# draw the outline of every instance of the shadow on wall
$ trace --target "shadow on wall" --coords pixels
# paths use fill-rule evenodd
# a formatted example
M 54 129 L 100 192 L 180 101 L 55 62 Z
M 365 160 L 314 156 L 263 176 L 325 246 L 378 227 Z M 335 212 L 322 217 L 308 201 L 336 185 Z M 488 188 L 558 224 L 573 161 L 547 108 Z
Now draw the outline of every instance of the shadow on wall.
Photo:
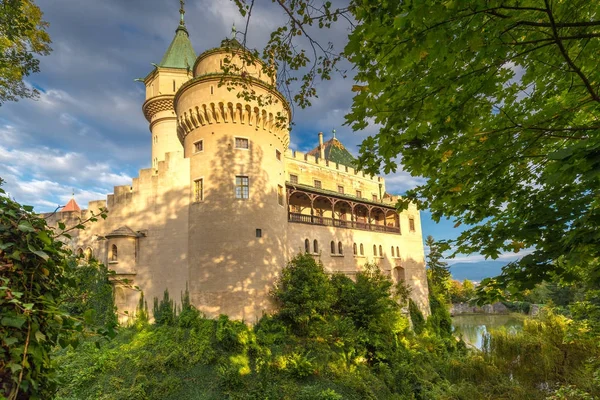
M 284 186 L 284 169 L 282 160 L 276 160 L 275 151 L 277 145 L 276 138 L 250 137 L 249 150 L 234 148 L 234 137 L 225 135 L 216 141 L 217 149 L 206 161 L 201 160 L 205 155 L 194 156 L 204 166 L 197 173 L 205 176 L 203 200 L 190 204 L 189 255 L 189 286 L 192 303 L 208 316 L 213 317 L 219 314 L 227 314 L 232 318 L 254 323 L 266 312 L 271 311 L 273 306 L 269 298 L 269 292 L 279 272 L 286 262 L 286 223 L 285 196 L 281 197 L 283 205 L 279 204 L 279 192 Z M 272 134 L 266 131 L 256 131 L 256 136 Z M 191 159 L 193 179 L 196 160 Z

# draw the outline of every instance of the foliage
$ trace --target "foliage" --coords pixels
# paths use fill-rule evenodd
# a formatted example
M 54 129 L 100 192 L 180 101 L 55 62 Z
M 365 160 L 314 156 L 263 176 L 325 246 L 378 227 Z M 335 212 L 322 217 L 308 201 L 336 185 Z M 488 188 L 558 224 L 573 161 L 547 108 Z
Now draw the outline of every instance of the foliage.
M 0 105 L 7 101 L 16 101 L 20 98 L 36 97 L 39 93 L 35 88 L 29 88 L 23 80 L 26 76 L 39 71 L 39 61 L 34 55 L 47 55 L 51 50 L 49 46 L 50 38 L 46 31 L 48 25 L 42 18 L 42 12 L 33 0 L 4 0 L 0 7 Z
M 280 318 L 289 322 L 292 328 L 299 334 L 308 336 L 310 325 L 318 321 L 323 321 L 334 300 L 334 292 L 328 277 L 325 273 L 321 262 L 317 263 L 310 254 L 298 254 L 282 271 L 280 277 L 272 291 L 272 296 L 278 305 Z
M 173 299 L 170 298 L 168 290 L 166 288 L 163 294 L 163 298 L 159 302 L 158 298 L 154 297 L 153 308 L 153 314 L 156 325 L 172 325 L 175 323 L 176 311 L 175 305 Z
M 106 297 L 106 292 L 96 294 L 88 299 L 91 303 L 87 303 L 80 296 L 92 287 L 78 288 L 74 286 L 82 283 L 85 272 L 76 271 L 69 252 L 58 239 L 61 235 L 67 237 L 69 229 L 56 233 L 47 226 L 46 221 L 33 213 L 33 207 L 20 205 L 6 196 L 4 190 L 0 188 L 0 386 L 0 394 L 11 400 L 23 398 L 49 398 L 56 387 L 55 368 L 50 352 L 57 345 L 66 346 L 70 344 L 76 345 L 83 327 L 82 321 L 69 315 L 61 305 L 66 296 L 73 295 L 77 298 L 67 309 L 74 312 L 82 312 L 89 322 L 106 322 L 110 317 L 110 310 L 102 309 L 103 315 L 93 316 L 91 307 L 98 306 Z M 101 329 L 98 333 L 114 335 L 113 324 Z M 96 220 L 97 216 L 93 215 L 83 223 Z M 102 284 L 96 286 L 97 281 L 90 285 L 98 289 Z M 101 212 L 100 216 L 106 218 L 105 213 Z
M 425 243 L 429 250 L 427 257 L 427 271 L 428 281 L 430 289 L 443 296 L 444 298 L 449 300 L 450 294 L 451 275 L 447 263 L 440 260 L 444 258 L 442 252 L 444 246 L 435 241 L 433 237 L 430 234 L 426 239 Z
M 425 319 L 422 312 L 419 309 L 415 302 L 411 299 L 409 299 L 409 313 L 412 324 L 413 330 L 418 334 L 422 333 L 424 329 L 425 325 Z
M 106 266 L 100 263 L 95 259 L 86 260 L 82 257 L 78 258 L 68 258 L 66 261 L 66 276 L 69 281 L 63 288 L 61 298 L 61 307 L 71 315 L 81 316 L 85 316 L 87 323 L 93 326 L 100 327 L 117 327 L 117 321 L 114 302 L 112 285 L 109 280 L 110 273 Z
M 450 288 L 449 292 L 450 298 L 451 303 L 456 303 L 469 302 L 474 299 L 475 293 L 475 289 L 473 284 L 470 280 L 466 279 L 462 283 L 456 280 L 452 280 L 450 284 Z
M 61 349 L 59 357 L 63 382 L 56 400 L 129 398 L 134 399 L 339 399 L 434 399 L 522 399 L 541 400 L 550 395 L 557 399 L 576 398 L 587 399 L 597 396 L 598 369 L 600 353 L 597 343 L 581 333 L 581 327 L 564 317 L 550 315 L 539 321 L 532 321 L 523 334 L 492 332 L 485 353 L 463 351 L 442 324 L 446 304 L 438 298 L 432 297 L 432 315 L 426 324 L 421 314 L 420 334 L 416 335 L 406 328 L 406 320 L 398 314 L 400 306 L 391 299 L 392 285 L 388 277 L 369 265 L 352 280 L 340 274 L 322 277 L 318 264 L 312 257 L 292 259 L 285 279 L 294 296 L 279 292 L 283 308 L 309 311 L 312 300 L 296 293 L 301 290 L 311 293 L 323 290 L 325 278 L 329 282 L 334 295 L 329 307 L 320 309 L 319 318 L 311 319 L 306 331 L 297 329 L 297 321 L 279 313 L 264 316 L 253 328 L 224 316 L 211 320 L 203 318 L 199 313 L 187 316 L 185 325 L 180 322 L 185 309 L 192 306 L 184 306 L 171 325 L 138 325 L 123 329 L 115 340 L 96 347 L 93 339 L 85 342 L 77 351 Z M 301 285 L 295 274 L 304 277 L 313 277 L 312 284 Z M 553 386 L 545 387 L 539 383 L 545 376 Z M 411 300 L 413 313 L 419 309 Z M 186 302 L 186 294 L 182 294 L 182 303 Z

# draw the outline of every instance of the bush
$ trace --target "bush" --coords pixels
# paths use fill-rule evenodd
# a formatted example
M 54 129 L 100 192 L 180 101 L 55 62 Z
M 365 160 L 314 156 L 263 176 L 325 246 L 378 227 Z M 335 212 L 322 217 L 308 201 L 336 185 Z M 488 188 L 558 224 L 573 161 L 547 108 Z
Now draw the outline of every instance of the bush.
M 413 329 L 415 333 L 420 334 L 424 330 L 425 324 L 425 319 L 422 313 L 416 304 L 412 299 L 409 299 L 409 313 L 412 324 Z
M 334 292 L 328 276 L 324 271 L 322 264 L 316 262 L 312 256 L 307 254 L 299 254 L 282 270 L 281 275 L 271 293 L 279 308 L 279 317 L 290 325 L 296 333 L 302 336 L 307 336 L 311 334 L 311 325 L 318 321 L 324 321 L 325 317 L 329 313 L 334 300 Z

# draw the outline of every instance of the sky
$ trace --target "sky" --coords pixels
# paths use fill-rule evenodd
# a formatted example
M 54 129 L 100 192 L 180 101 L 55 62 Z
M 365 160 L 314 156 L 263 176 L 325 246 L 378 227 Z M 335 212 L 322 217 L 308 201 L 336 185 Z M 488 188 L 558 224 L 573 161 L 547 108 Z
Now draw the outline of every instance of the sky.
M 102 199 L 113 192 L 113 186 L 130 184 L 140 169 L 151 167 L 151 134 L 141 109 L 144 98 L 144 84 L 133 80 L 146 76 L 161 59 L 173 37 L 179 21 L 179 0 L 36 0 L 50 26 L 48 30 L 53 42 L 51 55 L 40 58 L 40 72 L 27 77 L 27 83 L 41 91 L 38 100 L 26 99 L 0 106 L 0 176 L 6 181 L 4 189 L 19 202 L 34 206 L 37 212 L 52 211 L 69 200 L 73 193 L 77 202 L 85 209 L 88 201 Z M 319 96 L 308 109 L 294 108 L 290 147 L 295 150 L 306 151 L 316 147 L 318 131 L 324 132 L 326 141 L 334 128 L 337 138 L 356 156 L 362 139 L 377 132 L 377 126 L 370 126 L 363 131 L 355 132 L 344 124 L 344 115 L 349 112 L 352 99 L 351 66 L 341 65 L 349 70 L 348 79 L 336 73 L 331 81 L 319 83 L 317 87 Z M 185 19 L 191 41 L 197 54 L 219 45 L 222 39 L 230 37 L 233 23 L 240 30 L 246 25 L 232 0 L 186 0 Z M 284 21 L 283 15 L 271 1 L 257 0 L 249 27 L 247 45 L 261 50 L 271 31 Z M 451 221 L 433 222 L 426 209 L 421 212 L 423 236 L 431 235 L 436 239 L 453 239 L 460 233 Z M 424 181 L 401 171 L 401 165 L 397 173 L 385 175 L 387 192 L 400 194 Z M 348 26 L 337 24 L 330 31 L 314 32 L 317 38 L 342 48 L 348 33 Z M 484 258 L 478 254 L 459 257 L 451 262 L 480 262 Z M 515 257 L 507 253 L 502 259 L 509 260 Z

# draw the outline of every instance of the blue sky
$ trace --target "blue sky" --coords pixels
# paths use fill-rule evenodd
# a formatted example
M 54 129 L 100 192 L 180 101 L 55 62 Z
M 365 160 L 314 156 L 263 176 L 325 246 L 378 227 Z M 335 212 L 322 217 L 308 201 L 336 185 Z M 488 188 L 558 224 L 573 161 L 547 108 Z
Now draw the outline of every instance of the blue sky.
M 150 167 L 150 136 L 147 122 L 140 111 L 144 98 L 144 85 L 133 79 L 146 76 L 152 69 L 151 62 L 159 62 L 173 37 L 179 20 L 179 0 L 104 0 L 95 2 L 75 0 L 37 0 L 46 21 L 50 23 L 49 32 L 53 41 L 51 54 L 41 59 L 41 72 L 28 77 L 27 82 L 41 91 L 40 99 L 7 103 L 0 108 L 0 176 L 6 180 L 5 190 L 19 202 L 33 205 L 38 212 L 50 211 L 67 202 L 74 190 L 76 200 L 84 208 L 90 200 L 105 198 L 114 185 L 129 184 L 140 168 Z M 327 139 L 336 128 L 336 135 L 355 156 L 361 140 L 377 131 L 377 126 L 370 126 L 365 131 L 355 132 L 343 124 L 345 115 L 350 109 L 352 80 L 335 75 L 333 80 L 318 85 L 319 98 L 306 110 L 295 108 L 291 147 L 304 152 L 316 145 L 318 132 L 323 131 Z M 188 0 L 186 6 L 186 25 L 197 54 L 218 45 L 223 38 L 230 36 L 233 22 L 239 27 L 245 26 L 232 1 Z M 266 42 L 269 33 L 283 17 L 271 2 L 256 2 L 247 43 L 250 47 L 261 48 Z M 452 239 L 460 233 L 449 220 L 434 224 L 427 211 L 422 211 L 423 236 L 431 235 L 438 239 Z M 400 170 L 386 177 L 388 192 L 401 194 L 423 181 Z M 322 39 L 343 47 L 347 31 L 347 26 L 337 25 L 333 30 L 315 33 Z M 479 262 L 483 257 L 474 255 L 469 257 L 460 257 L 457 261 Z

